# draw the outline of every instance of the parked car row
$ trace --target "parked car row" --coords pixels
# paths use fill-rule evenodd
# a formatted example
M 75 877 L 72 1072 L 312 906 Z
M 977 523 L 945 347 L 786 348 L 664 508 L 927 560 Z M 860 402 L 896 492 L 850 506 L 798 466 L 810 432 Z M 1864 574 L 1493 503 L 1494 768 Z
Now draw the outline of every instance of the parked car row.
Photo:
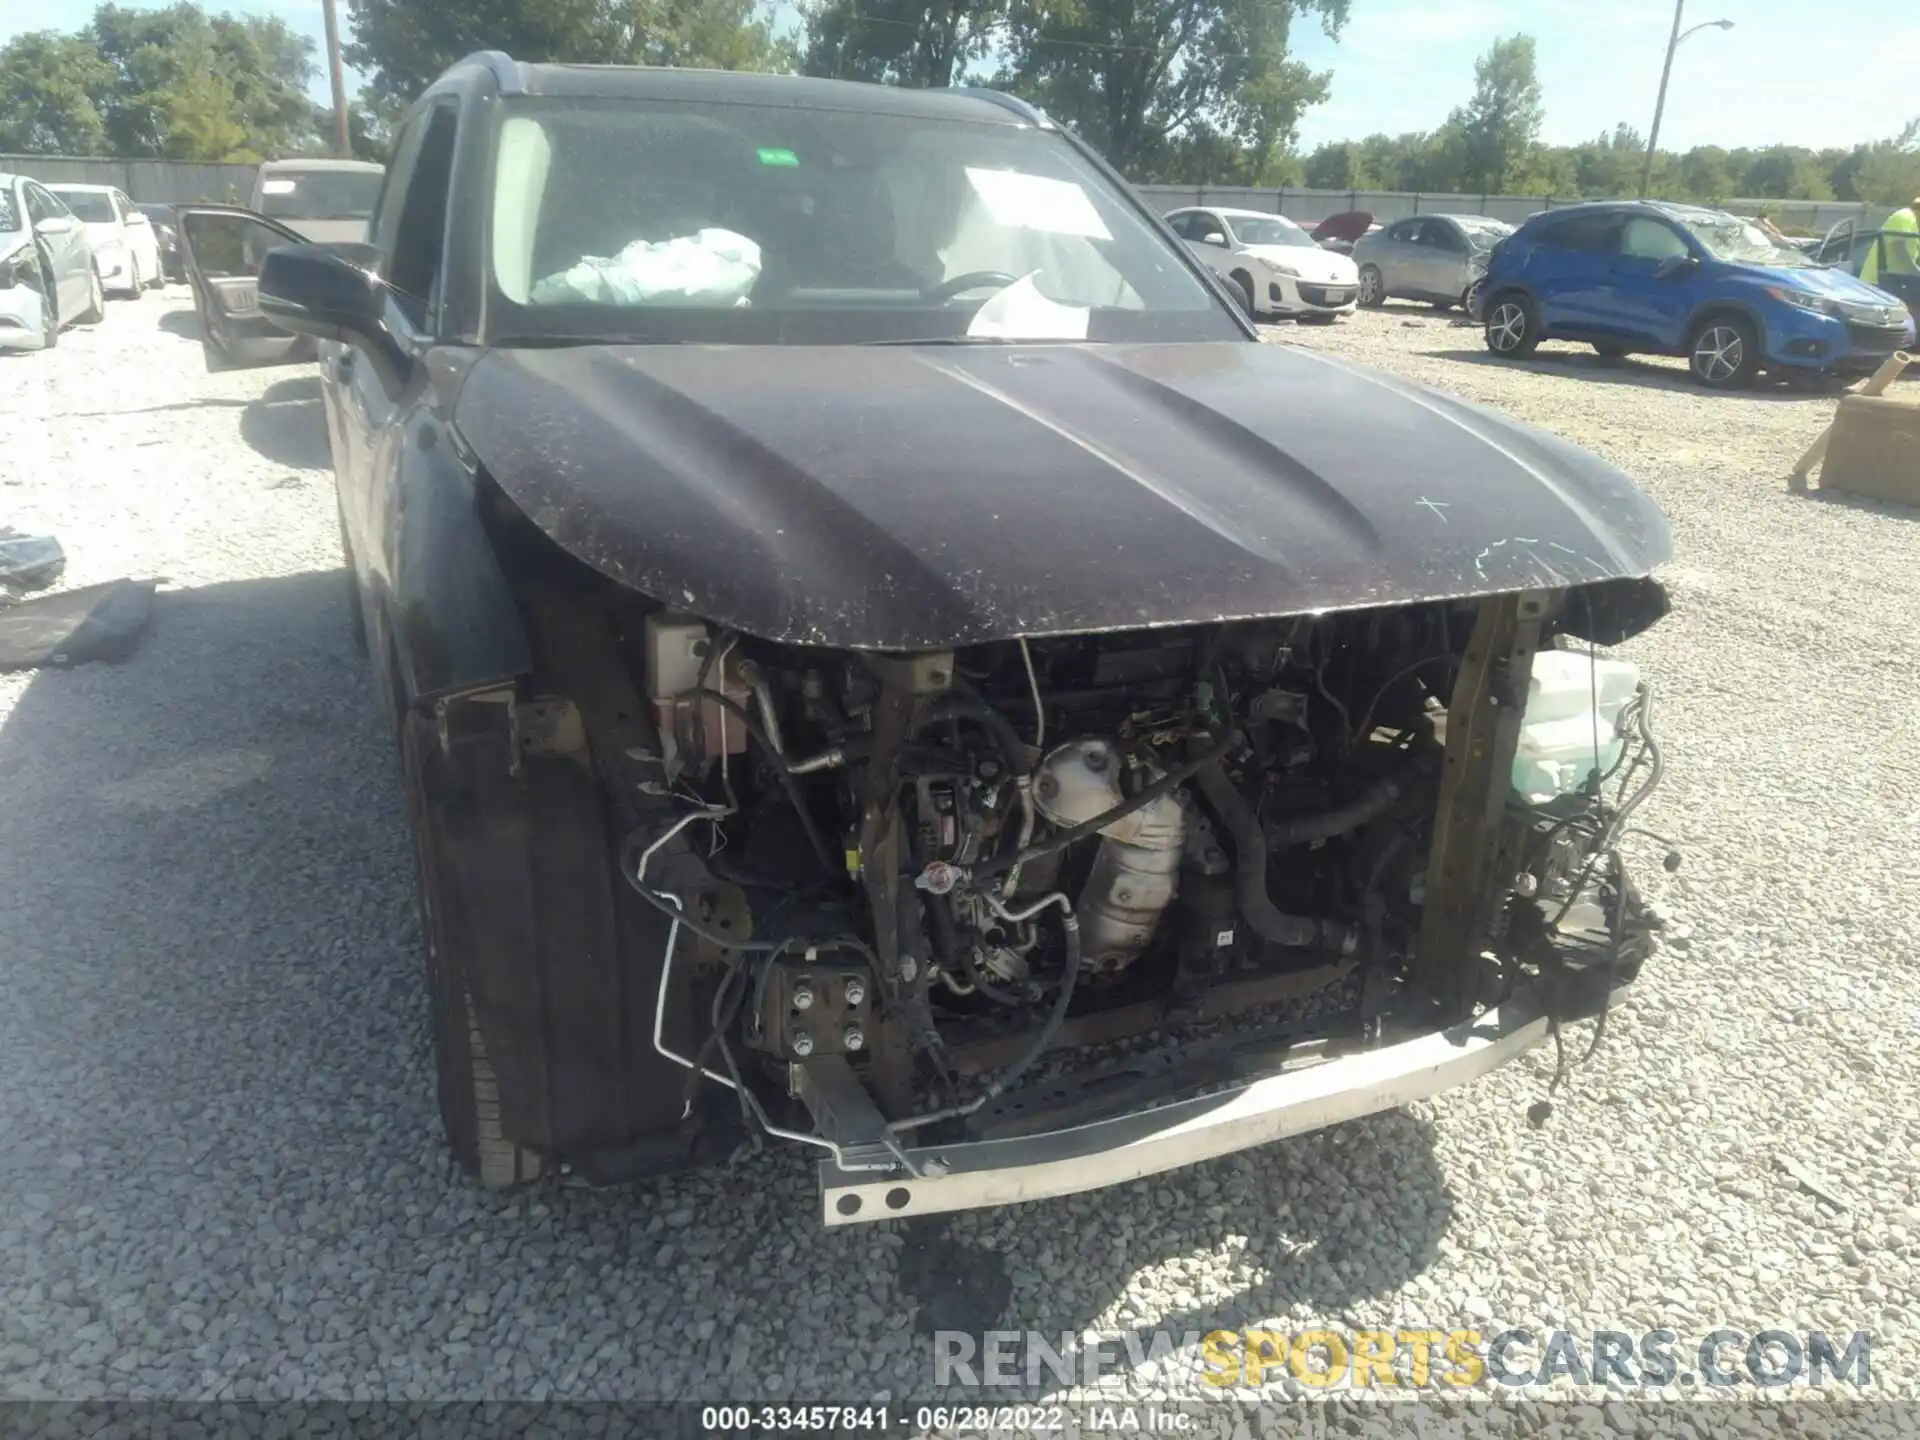
M 50 349 L 67 326 L 98 322 L 108 295 L 138 298 L 146 289 L 188 280 L 174 204 L 135 201 L 116 186 L 79 183 L 44 183 L 23 175 L 0 173 L 0 349 Z M 385 171 L 381 165 L 355 161 L 301 159 L 264 162 L 255 179 L 252 208 L 281 220 L 304 239 L 319 241 L 363 240 Z
M 1429 214 L 1378 225 L 1365 211 L 1330 217 L 1310 232 L 1285 216 L 1216 207 L 1182 208 L 1166 216 L 1176 233 L 1222 277 L 1253 316 L 1329 322 L 1356 309 L 1402 298 L 1465 311 L 1484 328 L 1487 348 L 1502 359 L 1523 359 L 1546 339 L 1587 343 L 1609 360 L 1641 352 L 1685 357 L 1701 385 L 1739 389 L 1764 372 L 1786 377 L 1844 377 L 1872 371 L 1892 352 L 1914 344 L 1920 277 L 1911 236 L 1840 226 L 1816 243 L 1796 244 L 1753 222 L 1725 212 L 1665 202 L 1595 202 L 1543 211 L 1518 227 L 1481 215 Z

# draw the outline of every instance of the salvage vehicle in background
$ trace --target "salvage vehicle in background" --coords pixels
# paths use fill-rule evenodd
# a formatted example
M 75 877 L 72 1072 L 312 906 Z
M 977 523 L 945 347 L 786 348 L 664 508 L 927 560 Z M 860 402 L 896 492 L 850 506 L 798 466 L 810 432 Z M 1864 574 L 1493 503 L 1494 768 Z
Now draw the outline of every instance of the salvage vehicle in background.
M 299 158 L 264 162 L 257 172 L 249 208 L 279 220 L 309 242 L 364 241 L 373 209 L 381 190 L 385 167 L 372 162 L 319 158 Z
M 1112 1185 L 1405 1102 L 1477 1076 L 1607 1005 L 1649 954 L 1648 922 L 1619 849 L 1660 770 L 1648 692 L 1631 665 L 1589 654 L 1659 620 L 1668 525 L 1627 477 L 1568 444 L 1464 403 L 1297 348 L 1266 345 L 1220 283 L 1091 148 L 1011 97 L 746 73 L 529 65 L 489 52 L 454 65 L 403 119 L 375 230 L 363 246 L 306 246 L 272 218 L 185 206 L 179 217 L 191 274 L 202 246 L 263 249 L 259 310 L 318 342 L 352 614 L 398 743 L 415 846 L 443 1120 L 455 1155 L 493 1186 L 555 1171 L 606 1182 L 722 1160 L 756 1134 L 819 1151 L 822 1216 L 832 1225 L 1006 1203 Z M 1277 1006 L 1327 996 L 1327 1028 L 1303 1035 Z M 1223 1021 L 1233 1034 L 1193 1043 L 1193 1024 Z
M 48 188 L 84 226 L 95 266 L 107 291 L 138 299 L 146 289 L 165 283 L 157 241 L 150 221 L 123 192 L 111 186 L 73 183 L 48 184 Z
M 1434 214 L 1400 220 L 1362 237 L 1353 246 L 1351 255 L 1359 271 L 1360 303 L 1377 307 L 1390 298 L 1422 300 L 1443 308 L 1467 306 L 1473 289 L 1485 271 L 1487 259 L 1496 244 L 1514 231 L 1512 226 L 1485 216 Z
M 1176 210 L 1167 214 L 1167 224 L 1193 247 L 1196 254 L 1236 290 L 1250 314 L 1328 323 L 1354 310 L 1359 286 L 1351 260 L 1322 249 L 1304 229 L 1280 215 L 1213 207 Z
M 1310 233 L 1315 242 L 1325 248 L 1341 254 L 1351 255 L 1354 246 L 1361 238 L 1382 228 L 1369 212 L 1353 211 L 1330 216 L 1318 223 Z
M 1661 202 L 1603 202 L 1554 209 L 1531 218 L 1494 252 L 1476 307 L 1490 351 L 1506 359 L 1524 358 L 1544 339 L 1583 341 L 1608 358 L 1640 352 L 1686 356 L 1694 379 L 1709 388 L 1742 388 L 1764 370 L 1785 375 L 1857 375 L 1875 370 L 1890 354 L 1913 344 L 1916 325 L 1900 300 L 1839 270 L 1823 267 L 1742 217 L 1697 207 Z
M 59 333 L 69 323 L 97 323 L 104 315 L 104 294 L 83 225 L 60 200 L 39 183 L 23 176 L 0 172 L 0 349 L 48 349 L 57 344 Z

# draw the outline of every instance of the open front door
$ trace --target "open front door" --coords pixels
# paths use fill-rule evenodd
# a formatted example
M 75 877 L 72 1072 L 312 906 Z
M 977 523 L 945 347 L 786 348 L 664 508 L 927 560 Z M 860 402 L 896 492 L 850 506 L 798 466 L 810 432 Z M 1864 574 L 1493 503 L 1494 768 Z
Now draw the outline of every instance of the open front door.
M 256 276 L 267 252 L 282 245 L 307 243 L 304 237 L 273 220 L 239 207 L 181 206 L 177 212 L 177 237 L 186 276 L 194 294 L 203 351 L 209 371 L 276 366 L 314 360 L 314 342 L 279 328 L 259 311 Z

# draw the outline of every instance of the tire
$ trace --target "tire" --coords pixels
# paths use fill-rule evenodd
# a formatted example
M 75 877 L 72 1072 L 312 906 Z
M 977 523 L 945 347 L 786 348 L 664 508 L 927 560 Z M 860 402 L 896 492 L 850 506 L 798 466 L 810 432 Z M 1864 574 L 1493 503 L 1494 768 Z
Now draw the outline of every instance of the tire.
M 422 715 L 404 714 L 400 724 L 402 763 L 416 860 L 417 896 L 433 1035 L 439 1104 L 447 1143 L 457 1161 L 487 1189 L 505 1189 L 538 1179 L 544 1169 L 542 1157 L 505 1138 L 497 1081 L 480 1029 L 465 968 L 451 941 L 444 921 L 437 838 L 444 821 L 445 804 L 434 795 L 424 772 L 427 751 L 435 745 L 433 724 Z
M 1310 314 L 1300 316 L 1297 323 L 1312 324 L 1323 326 L 1330 326 L 1336 322 L 1338 316 L 1330 314 Z
M 97 268 L 89 266 L 90 290 L 88 306 L 76 318 L 76 323 L 87 325 L 99 324 L 105 317 L 105 293 Z
M 146 281 L 147 287 L 154 290 L 162 290 L 167 282 L 167 277 L 165 273 L 165 261 L 156 257 L 155 274 Z
M 129 256 L 130 288 L 125 298 L 137 300 L 143 298 L 147 287 L 147 283 L 141 273 L 137 257 Z
M 1252 282 L 1250 277 L 1245 271 L 1234 271 L 1230 277 L 1230 281 L 1237 289 L 1244 309 L 1249 316 L 1257 318 L 1257 313 Z
M 1488 304 L 1485 326 L 1485 343 L 1490 351 L 1501 358 L 1519 360 L 1531 355 L 1539 343 L 1539 326 L 1533 307 L 1524 295 L 1513 292 L 1494 297 Z
M 1620 360 L 1630 352 L 1627 347 L 1616 342 L 1594 342 L 1593 347 L 1597 355 L 1602 359 L 1609 362 Z
M 1370 265 L 1362 267 L 1359 273 L 1359 289 L 1358 304 L 1364 308 L 1379 308 L 1384 305 L 1387 298 L 1382 272 L 1375 266 Z
M 1689 368 L 1696 382 L 1707 388 L 1729 390 L 1747 388 L 1759 372 L 1762 356 L 1752 323 L 1739 315 L 1723 314 L 1708 317 L 1696 327 L 1688 342 Z

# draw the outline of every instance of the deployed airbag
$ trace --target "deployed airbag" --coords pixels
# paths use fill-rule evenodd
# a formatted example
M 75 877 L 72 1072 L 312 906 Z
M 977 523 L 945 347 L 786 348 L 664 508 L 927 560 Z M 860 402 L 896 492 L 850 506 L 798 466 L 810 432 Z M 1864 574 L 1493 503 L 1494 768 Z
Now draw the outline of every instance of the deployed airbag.
M 534 304 L 598 303 L 628 305 L 660 303 L 742 304 L 759 278 L 762 263 L 759 245 L 741 234 L 723 229 L 709 228 L 662 242 L 634 240 L 612 257 L 586 256 L 567 269 L 537 280 L 530 291 Z

